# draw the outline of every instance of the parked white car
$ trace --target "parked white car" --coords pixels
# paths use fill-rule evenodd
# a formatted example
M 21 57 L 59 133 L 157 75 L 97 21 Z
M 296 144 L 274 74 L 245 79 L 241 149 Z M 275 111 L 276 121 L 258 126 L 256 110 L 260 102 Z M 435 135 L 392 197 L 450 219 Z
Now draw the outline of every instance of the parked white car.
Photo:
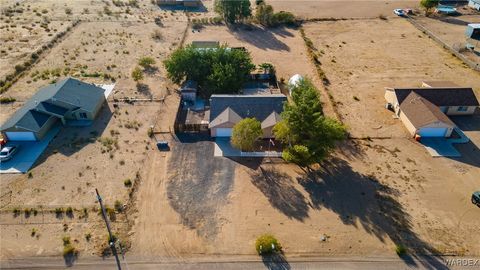
M 404 10 L 402 9 L 395 9 L 393 10 L 394 14 L 397 14 L 395 15 L 403 17 L 406 16 L 406 14 Z
M 13 156 L 18 150 L 18 146 L 5 146 L 0 152 L 0 162 L 2 162 L 10 160 Z

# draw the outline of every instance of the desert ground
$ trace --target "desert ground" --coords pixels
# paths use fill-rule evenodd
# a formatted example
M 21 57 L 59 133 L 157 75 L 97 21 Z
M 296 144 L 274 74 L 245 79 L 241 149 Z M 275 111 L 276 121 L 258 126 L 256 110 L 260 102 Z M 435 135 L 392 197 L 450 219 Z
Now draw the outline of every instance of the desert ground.
M 26 257 L 62 255 L 62 236 L 70 236 L 81 256 L 101 256 L 106 247 L 106 232 L 98 211 L 94 188 L 98 188 L 110 208 L 118 201 L 127 208 L 116 212 L 113 230 L 129 249 L 127 257 L 186 260 L 200 256 L 255 255 L 254 243 L 257 236 L 264 233 L 273 233 L 282 243 L 286 256 L 395 256 L 395 246 L 402 245 L 409 249 L 411 256 L 422 254 L 439 254 L 480 256 L 480 236 L 476 233 L 480 212 L 469 202 L 471 191 L 478 189 L 480 170 L 478 117 L 454 119 L 473 142 L 459 147 L 464 157 L 458 159 L 432 158 L 422 146 L 410 139 L 403 125 L 384 109 L 384 87 L 401 86 L 419 86 L 422 80 L 450 80 L 473 88 L 480 95 L 480 76 L 403 19 L 390 17 L 391 9 L 416 4 L 409 2 L 375 2 L 355 1 L 347 7 L 335 6 L 336 2 L 308 2 L 304 5 L 280 1 L 271 2 L 277 10 L 288 10 L 308 18 L 335 17 L 362 19 L 305 23 L 302 28 L 321 54 L 321 67 L 331 84 L 324 87 L 311 61 L 298 28 L 265 29 L 257 26 L 232 27 L 207 25 L 197 31 L 187 28 L 187 15 L 181 11 L 162 10 L 148 1 L 139 1 L 139 7 L 118 7 L 107 1 L 55 1 L 24 1 L 18 4 L 28 11 L 18 14 L 27 23 L 37 16 L 33 11 L 47 9 L 52 26 L 76 19 L 82 20 L 40 57 L 39 61 L 2 96 L 14 97 L 17 101 L 9 105 L 2 105 L 1 116 L 2 122 L 40 87 L 66 76 L 76 76 L 89 82 L 115 84 L 115 90 L 93 126 L 86 128 L 64 127 L 28 175 L 1 175 L 0 246 L 1 260 Z M 207 136 L 170 133 L 179 101 L 175 88 L 166 78 L 161 62 L 182 43 L 185 32 L 185 44 L 195 40 L 213 40 L 247 48 L 256 64 L 273 62 L 279 78 L 287 79 L 297 73 L 310 77 L 319 88 L 326 115 L 333 116 L 337 112 L 353 138 L 339 145 L 338 150 L 326 161 L 309 172 L 278 159 L 233 159 L 213 157 L 213 143 Z M 0 64 L 10 66 L 25 59 L 24 53 L 48 42 L 48 34 L 29 31 L 33 38 L 11 56 L 2 55 Z M 140 91 L 129 75 L 141 56 L 154 56 L 158 68 L 146 74 Z M 171 152 L 158 152 L 146 130 L 153 124 L 157 138 L 169 140 Z M 55 208 L 74 207 L 73 215 L 55 215 Z M 206 1 L 208 12 L 188 14 L 192 17 L 211 16 L 212 1 Z M 143 99 L 132 104 L 120 100 L 124 98 Z M 39 213 L 26 215 L 24 209 L 35 209 Z M 132 188 L 124 185 L 126 178 L 133 182 Z M 382 14 L 390 15 L 386 21 L 377 17 Z M 2 17 L 1 25 L 11 24 Z
M 456 50 L 460 50 L 466 57 L 475 63 L 480 63 L 480 55 L 479 51 L 473 52 L 464 49 L 466 41 L 465 34 L 467 24 L 476 23 L 480 23 L 480 16 L 477 14 L 467 14 L 462 16 L 454 17 L 430 17 L 420 16 L 416 18 L 417 22 L 418 22 L 429 30 L 444 42 Z

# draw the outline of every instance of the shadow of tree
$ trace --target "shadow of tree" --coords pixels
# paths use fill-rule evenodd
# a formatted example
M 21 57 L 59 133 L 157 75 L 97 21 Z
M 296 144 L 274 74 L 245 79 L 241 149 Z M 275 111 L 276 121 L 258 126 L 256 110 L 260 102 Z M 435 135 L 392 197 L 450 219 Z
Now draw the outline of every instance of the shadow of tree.
M 267 255 L 262 255 L 262 261 L 268 270 L 289 270 L 292 268 L 291 267 L 283 253 L 273 253 L 275 254 Z
M 77 252 L 73 252 L 63 255 L 63 256 L 65 264 L 68 267 L 72 267 L 77 259 L 78 255 Z
M 308 217 L 308 205 L 305 196 L 295 188 L 292 178 L 286 174 L 270 169 L 265 169 L 260 166 L 258 170 L 251 174 L 252 183 L 266 196 L 272 206 L 280 211 L 288 217 L 301 221 Z
M 137 86 L 137 91 L 141 94 L 148 97 L 148 98 L 152 98 L 153 96 L 150 89 L 149 85 L 142 83 L 137 83 L 136 88 Z
M 361 174 L 353 170 L 347 161 L 337 158 L 332 158 L 322 164 L 322 169 L 312 172 L 298 179 L 299 183 L 303 186 L 308 193 L 313 207 L 317 209 L 324 207 L 338 214 L 343 223 L 357 227 L 358 223 L 367 232 L 377 237 L 380 241 L 384 242 L 386 238 L 390 238 L 397 246 L 403 246 L 407 248 L 408 254 L 401 256 L 405 263 L 411 266 L 416 266 L 418 260 L 425 269 L 448 269 L 440 259 L 433 256 L 439 253 L 431 245 L 424 241 L 414 232 L 410 215 L 395 198 L 400 195 L 399 191 L 377 181 L 374 177 Z
M 237 38 L 242 41 L 250 44 L 260 49 L 265 50 L 290 51 L 290 47 L 283 42 L 278 39 L 277 36 L 294 36 L 283 27 L 279 27 L 274 29 L 268 29 L 254 25 L 251 25 L 239 27 L 235 25 L 234 26 L 230 26 L 229 31 Z

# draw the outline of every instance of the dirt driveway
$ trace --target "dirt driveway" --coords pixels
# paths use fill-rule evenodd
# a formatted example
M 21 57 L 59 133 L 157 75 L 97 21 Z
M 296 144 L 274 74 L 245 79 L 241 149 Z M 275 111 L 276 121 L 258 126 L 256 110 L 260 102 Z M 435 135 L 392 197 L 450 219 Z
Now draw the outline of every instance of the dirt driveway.
M 137 224 L 133 249 L 133 253 L 142 256 L 162 255 L 167 256 L 182 256 L 187 253 L 194 254 L 207 252 L 212 240 L 217 236 L 222 220 L 218 218 L 218 212 L 227 202 L 228 196 L 233 187 L 235 168 L 234 161 L 220 157 L 213 157 L 214 143 L 206 137 L 196 136 L 179 136 L 180 142 L 174 143 L 169 153 L 155 153 L 152 157 L 147 169 L 151 172 L 141 187 L 139 202 L 139 218 Z M 152 242 L 152 237 L 157 240 Z

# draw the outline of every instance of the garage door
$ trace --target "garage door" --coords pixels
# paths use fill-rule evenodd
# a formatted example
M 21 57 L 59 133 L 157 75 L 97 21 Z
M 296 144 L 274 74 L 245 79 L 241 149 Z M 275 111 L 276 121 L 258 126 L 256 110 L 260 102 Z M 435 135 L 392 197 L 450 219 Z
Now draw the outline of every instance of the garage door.
M 217 128 L 216 131 L 216 136 L 219 137 L 230 137 L 232 134 L 232 128 Z
M 423 128 L 419 130 L 419 135 L 423 137 L 444 137 L 447 131 L 447 128 Z
M 33 132 L 7 132 L 5 133 L 9 141 L 37 141 Z

